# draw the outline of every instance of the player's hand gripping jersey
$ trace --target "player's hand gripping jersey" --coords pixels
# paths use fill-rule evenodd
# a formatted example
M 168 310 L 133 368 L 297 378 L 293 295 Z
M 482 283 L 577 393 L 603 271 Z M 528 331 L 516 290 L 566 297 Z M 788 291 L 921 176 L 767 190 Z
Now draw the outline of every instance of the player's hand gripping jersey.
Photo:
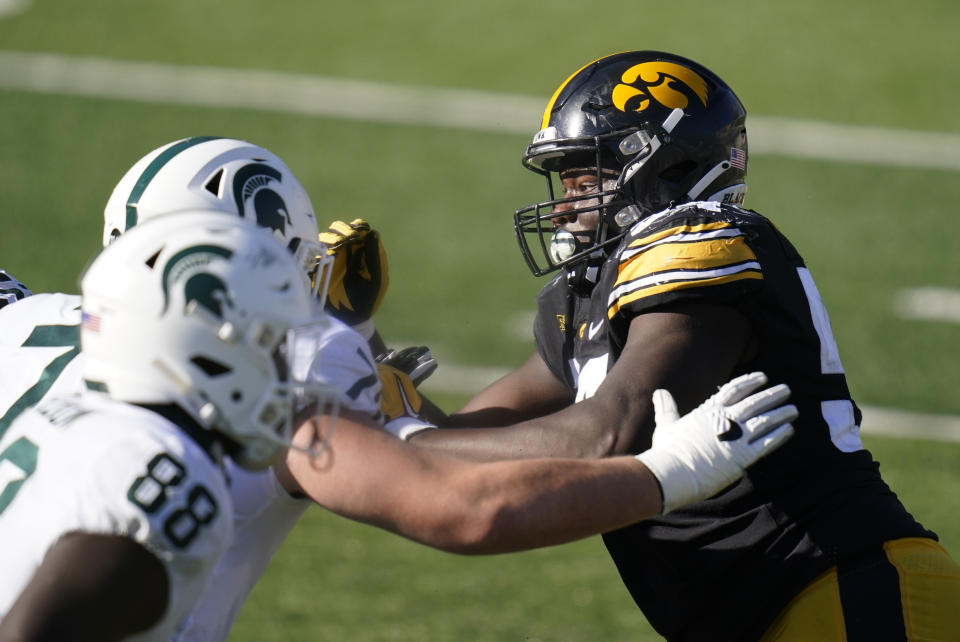
M 592 396 L 620 355 L 633 317 L 674 302 L 696 299 L 735 307 L 748 319 L 759 343 L 755 358 L 735 372 L 765 371 L 772 383 L 788 383 L 799 414 L 792 441 L 747 471 L 742 480 L 705 502 L 605 536 L 605 541 L 631 594 L 657 629 L 672 639 L 711 639 L 721 630 L 725 639 L 757 638 L 789 598 L 843 555 L 850 555 L 895 538 L 932 535 L 913 520 L 879 476 L 878 468 L 859 438 L 860 411 L 851 399 L 828 319 L 813 280 L 798 253 L 772 223 L 755 212 L 713 202 L 688 203 L 647 218 L 634 227 L 603 265 L 598 283 L 589 298 L 572 294 L 562 272 L 541 290 L 535 332 L 538 350 L 555 375 L 575 390 L 578 400 Z M 753 604 L 756 617 L 742 619 L 737 604 Z
M 204 588 L 214 562 L 231 543 L 233 506 L 220 468 L 206 452 L 171 422 L 152 411 L 113 401 L 97 394 L 49 399 L 25 411 L 0 439 L 0 552 L 4 578 L 0 585 L 0 619 L 30 580 L 47 553 L 62 535 L 75 531 L 130 537 L 151 551 L 162 563 L 170 581 L 169 603 L 161 621 L 130 640 L 169 640 L 179 622 L 193 607 Z

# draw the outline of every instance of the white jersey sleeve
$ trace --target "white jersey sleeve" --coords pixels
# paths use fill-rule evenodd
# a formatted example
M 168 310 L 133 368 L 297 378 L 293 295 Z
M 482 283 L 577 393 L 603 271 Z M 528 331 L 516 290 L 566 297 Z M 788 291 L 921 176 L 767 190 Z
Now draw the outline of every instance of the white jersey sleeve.
M 329 386 L 336 390 L 342 407 L 363 413 L 378 422 L 382 420 L 380 409 L 380 385 L 375 361 L 366 340 L 347 325 L 331 317 L 330 324 L 317 341 L 315 352 L 310 356 L 306 379 Z M 306 365 L 302 362 L 294 365 L 295 373 Z
M 161 621 L 132 640 L 168 640 L 201 594 L 218 559 L 232 542 L 233 505 L 221 470 L 200 447 L 169 421 L 144 409 L 106 400 L 76 397 L 49 399 L 21 414 L 0 441 L 0 557 L 0 568 L 4 568 L 4 581 L 0 583 L 0 617 L 5 613 L 40 565 L 48 549 L 66 532 L 83 532 L 128 536 L 152 552 L 166 568 L 170 584 L 168 607 Z
M 80 297 L 75 295 L 43 293 L 37 294 L 0 309 L 0 378 L 0 437 L 18 415 L 47 395 L 72 394 L 81 390 L 82 382 L 79 353 L 79 325 L 81 321 Z

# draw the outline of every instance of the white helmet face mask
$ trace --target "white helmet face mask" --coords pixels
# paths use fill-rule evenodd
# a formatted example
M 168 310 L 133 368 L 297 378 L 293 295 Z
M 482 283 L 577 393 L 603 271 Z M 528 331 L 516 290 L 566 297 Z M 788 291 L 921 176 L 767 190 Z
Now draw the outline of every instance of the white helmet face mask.
M 90 389 L 105 392 L 113 398 L 133 403 L 178 405 L 204 427 L 229 438 L 240 449 L 231 453 L 241 467 L 260 468 L 270 465 L 291 446 L 294 412 L 314 403 L 336 415 L 333 392 L 295 380 L 289 360 L 310 337 L 320 336 L 329 321 L 316 304 L 294 258 L 266 231 L 240 219 L 211 215 L 211 211 L 187 211 L 141 223 L 103 250 L 82 277 L 84 377 Z
M 316 258 L 324 254 L 317 243 L 318 231 L 315 213 L 307 193 L 293 173 L 279 157 L 264 148 L 242 140 L 211 137 L 195 137 L 169 143 L 150 152 L 131 167 L 114 189 L 104 210 L 103 244 L 104 248 L 120 235 L 154 217 L 182 211 L 202 209 L 231 214 L 266 228 L 291 251 L 306 274 L 317 273 Z M 316 290 L 323 286 L 317 278 Z

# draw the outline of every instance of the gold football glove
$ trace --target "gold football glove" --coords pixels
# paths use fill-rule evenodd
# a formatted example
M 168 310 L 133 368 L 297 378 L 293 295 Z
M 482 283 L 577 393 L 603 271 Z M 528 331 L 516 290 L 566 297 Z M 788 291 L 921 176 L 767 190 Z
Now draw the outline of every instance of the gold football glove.
M 327 254 L 333 258 L 325 308 L 333 316 L 351 326 L 355 326 L 371 319 L 381 304 L 389 284 L 387 256 L 378 232 L 372 229 L 367 221 L 358 218 L 349 223 L 342 221 L 334 221 L 325 232 L 319 234 L 319 241 L 327 246 Z
M 416 416 L 422 406 L 422 400 L 416 387 L 436 370 L 437 363 L 426 346 L 417 346 L 398 350 L 387 350 L 376 357 L 379 378 L 381 383 L 381 410 L 385 416 L 385 421 L 388 422 L 403 416 Z
M 416 417 L 422 405 L 422 399 L 408 374 L 390 365 L 379 363 L 377 367 L 382 389 L 381 394 L 381 410 L 385 417 L 384 421 L 389 422 L 403 416 Z

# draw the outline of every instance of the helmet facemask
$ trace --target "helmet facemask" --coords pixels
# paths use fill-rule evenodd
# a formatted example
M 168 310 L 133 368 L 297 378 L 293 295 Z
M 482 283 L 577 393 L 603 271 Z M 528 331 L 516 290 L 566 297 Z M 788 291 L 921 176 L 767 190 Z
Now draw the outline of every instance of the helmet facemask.
M 515 213 L 515 227 L 522 252 L 534 274 L 540 276 L 560 268 L 570 266 L 591 257 L 598 258 L 604 255 L 606 249 L 618 243 L 627 229 L 641 218 L 653 212 L 640 205 L 645 199 L 637 190 L 637 177 L 647 163 L 670 139 L 670 133 L 683 116 L 683 110 L 674 109 L 662 125 L 646 123 L 641 126 L 589 138 L 551 139 L 551 127 L 541 131 L 527 149 L 523 161 L 524 166 L 546 177 L 549 197 L 547 201 L 522 208 Z M 560 199 L 555 198 L 555 183 L 565 172 L 577 167 L 587 168 L 595 172 L 598 189 L 595 193 Z M 581 238 L 572 243 L 570 234 L 554 224 L 555 219 L 570 216 L 570 211 L 556 212 L 557 205 L 573 204 L 576 215 L 599 211 L 598 224 L 590 243 L 585 243 Z M 532 252 L 526 237 L 531 234 L 536 235 L 543 262 Z M 549 244 L 544 237 L 547 232 L 551 235 Z
M 555 158 L 553 163 L 535 164 L 528 154 L 524 159 L 524 166 L 544 177 L 547 184 L 548 200 L 516 210 L 514 217 L 514 226 L 522 254 L 534 275 L 541 276 L 560 268 L 579 262 L 616 241 L 608 235 L 608 213 L 627 205 L 619 191 L 615 189 L 616 179 L 601 163 L 599 146 L 595 146 L 593 156 L 588 160 L 578 151 L 565 157 Z M 589 193 L 568 197 L 564 196 L 563 174 L 580 168 L 594 172 L 596 189 Z M 598 223 L 591 234 L 575 234 L 562 229 L 557 219 L 577 218 L 597 212 Z
M 309 367 L 319 348 L 319 339 L 330 324 L 326 316 L 290 327 L 270 319 L 252 319 L 243 332 L 238 332 L 234 325 L 209 319 L 217 324 L 216 335 L 223 342 L 229 344 L 245 343 L 245 354 L 258 356 L 247 360 L 246 367 L 254 361 L 272 364 L 272 372 L 265 377 L 261 393 L 245 413 L 239 415 L 229 407 L 237 392 L 235 383 L 228 380 L 217 382 L 213 376 L 202 384 L 196 372 L 191 375 L 199 394 L 191 405 L 194 414 L 206 428 L 228 435 L 234 446 L 229 453 L 237 464 L 247 469 L 259 469 L 269 465 L 291 448 L 313 456 L 322 454 L 331 436 L 340 409 L 336 391 L 328 386 L 308 380 Z M 300 424 L 299 417 L 325 415 L 325 434 L 314 433 L 308 443 L 294 443 L 294 435 Z M 204 314 L 203 309 L 198 307 L 188 313 Z M 316 431 L 320 424 L 313 424 Z

